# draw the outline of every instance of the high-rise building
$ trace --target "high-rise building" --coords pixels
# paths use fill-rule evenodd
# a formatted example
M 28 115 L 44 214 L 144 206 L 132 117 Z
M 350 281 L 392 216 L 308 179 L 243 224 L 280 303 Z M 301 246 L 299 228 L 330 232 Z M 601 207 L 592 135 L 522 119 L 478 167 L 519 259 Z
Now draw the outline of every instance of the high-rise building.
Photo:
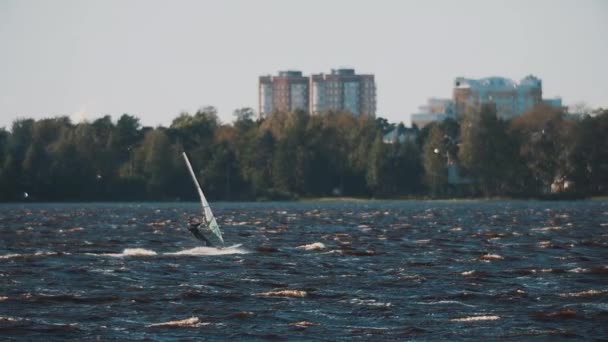
M 332 110 L 343 110 L 351 112 L 354 116 L 370 116 L 374 117 L 376 113 L 376 88 L 374 79 L 374 75 L 356 75 L 354 69 L 332 69 L 330 74 L 313 74 L 310 78 L 310 114 L 318 114 Z
M 259 113 L 262 117 L 275 111 L 291 112 L 298 110 L 304 110 L 312 114 L 319 114 L 330 110 L 343 111 L 348 111 L 357 116 L 365 115 L 374 117 L 376 109 L 376 89 L 373 75 L 356 75 L 354 69 L 333 69 L 330 74 L 318 74 L 306 77 L 299 71 L 282 71 L 276 76 L 260 76 L 259 81 Z
M 482 104 L 489 103 L 495 103 L 498 117 L 504 119 L 510 119 L 521 115 L 530 110 L 537 104 L 542 102 L 542 81 L 532 75 L 527 76 L 518 83 L 506 78 L 500 77 L 491 77 L 480 79 L 468 79 L 461 77 L 456 78 L 454 82 L 453 98 L 455 107 L 455 112 L 458 117 L 468 113 L 475 113 L 480 109 Z
M 302 76 L 302 72 L 298 71 L 280 71 L 278 76 L 261 76 L 259 79 L 259 115 L 264 116 L 275 111 L 279 111 L 290 112 L 298 110 L 309 111 L 309 81 L 308 77 Z

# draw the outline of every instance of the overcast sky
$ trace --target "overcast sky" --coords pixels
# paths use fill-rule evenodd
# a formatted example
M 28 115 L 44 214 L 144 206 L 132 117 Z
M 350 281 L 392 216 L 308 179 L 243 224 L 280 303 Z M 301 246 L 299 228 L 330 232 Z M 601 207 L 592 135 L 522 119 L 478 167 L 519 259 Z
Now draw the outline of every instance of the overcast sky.
M 585 101 L 591 107 L 608 107 L 608 0 L 493 1 L 480 0 L 410 1 L 298 0 L 128 1 L 26 1 L 0 0 L 0 126 L 8 127 L 15 118 L 68 115 L 75 119 L 94 119 L 109 113 L 115 119 L 123 113 L 137 115 L 144 125 L 168 125 L 182 110 L 192 113 L 202 106 L 217 106 L 222 121 L 231 123 L 233 109 L 243 107 L 258 108 L 257 87 L 258 76 L 288 69 L 300 70 L 307 74 L 325 72 L 337 67 L 353 67 L 359 73 L 371 73 L 376 75 L 378 115 L 393 121 L 409 123 L 409 116 L 430 97 L 451 97 L 453 79 L 458 76 L 474 78 L 504 76 L 518 81 L 529 73 L 542 78 L 544 97 L 561 96 L 566 105 Z

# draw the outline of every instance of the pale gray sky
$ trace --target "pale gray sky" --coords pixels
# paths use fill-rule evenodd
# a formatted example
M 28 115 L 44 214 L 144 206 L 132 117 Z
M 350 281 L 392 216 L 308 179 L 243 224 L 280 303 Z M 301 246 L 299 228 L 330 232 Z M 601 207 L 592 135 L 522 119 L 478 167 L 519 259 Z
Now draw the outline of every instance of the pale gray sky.
M 9 128 L 14 118 L 65 115 L 94 119 L 108 113 L 115 119 L 123 113 L 137 115 L 145 125 L 167 125 L 182 111 L 194 112 L 204 105 L 216 106 L 224 123 L 232 121 L 232 110 L 242 107 L 257 107 L 257 76 L 295 68 L 307 74 L 329 72 L 331 68 L 346 66 L 355 68 L 358 73 L 375 73 L 377 86 L 378 114 L 392 122 L 409 122 L 409 115 L 429 97 L 451 97 L 453 79 L 458 76 L 471 77 L 503 76 L 519 80 L 530 73 L 542 78 L 545 97 L 562 96 L 566 105 L 583 101 L 592 107 L 608 106 L 608 0 L 493 1 L 481 0 L 389 1 L 319 0 L 115 1 L 26 1 L 0 0 L 0 125 Z

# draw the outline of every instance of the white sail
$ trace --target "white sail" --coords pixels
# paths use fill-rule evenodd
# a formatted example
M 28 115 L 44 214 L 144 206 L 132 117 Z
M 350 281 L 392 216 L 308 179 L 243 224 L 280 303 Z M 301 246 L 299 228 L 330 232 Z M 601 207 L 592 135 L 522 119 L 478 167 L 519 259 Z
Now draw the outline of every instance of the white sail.
M 200 199 L 204 214 L 208 227 L 215 236 L 221 241 L 222 245 L 224 244 L 223 238 L 215 217 L 214 217 L 208 202 L 199 184 L 195 174 L 187 156 L 185 152 L 183 152 L 183 156 L 191 176 L 196 186 Z

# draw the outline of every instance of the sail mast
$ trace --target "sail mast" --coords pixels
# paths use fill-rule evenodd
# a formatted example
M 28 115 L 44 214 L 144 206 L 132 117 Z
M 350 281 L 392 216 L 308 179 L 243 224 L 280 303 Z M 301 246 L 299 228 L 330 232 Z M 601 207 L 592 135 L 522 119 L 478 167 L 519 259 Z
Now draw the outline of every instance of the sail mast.
M 224 241 L 220 230 L 216 220 L 212 212 L 208 202 L 199 184 L 195 174 L 187 156 L 187 154 L 183 151 L 183 156 L 191 176 L 194 183 L 197 189 L 203 209 L 203 213 L 205 216 L 209 229 L 216 235 L 223 245 Z

